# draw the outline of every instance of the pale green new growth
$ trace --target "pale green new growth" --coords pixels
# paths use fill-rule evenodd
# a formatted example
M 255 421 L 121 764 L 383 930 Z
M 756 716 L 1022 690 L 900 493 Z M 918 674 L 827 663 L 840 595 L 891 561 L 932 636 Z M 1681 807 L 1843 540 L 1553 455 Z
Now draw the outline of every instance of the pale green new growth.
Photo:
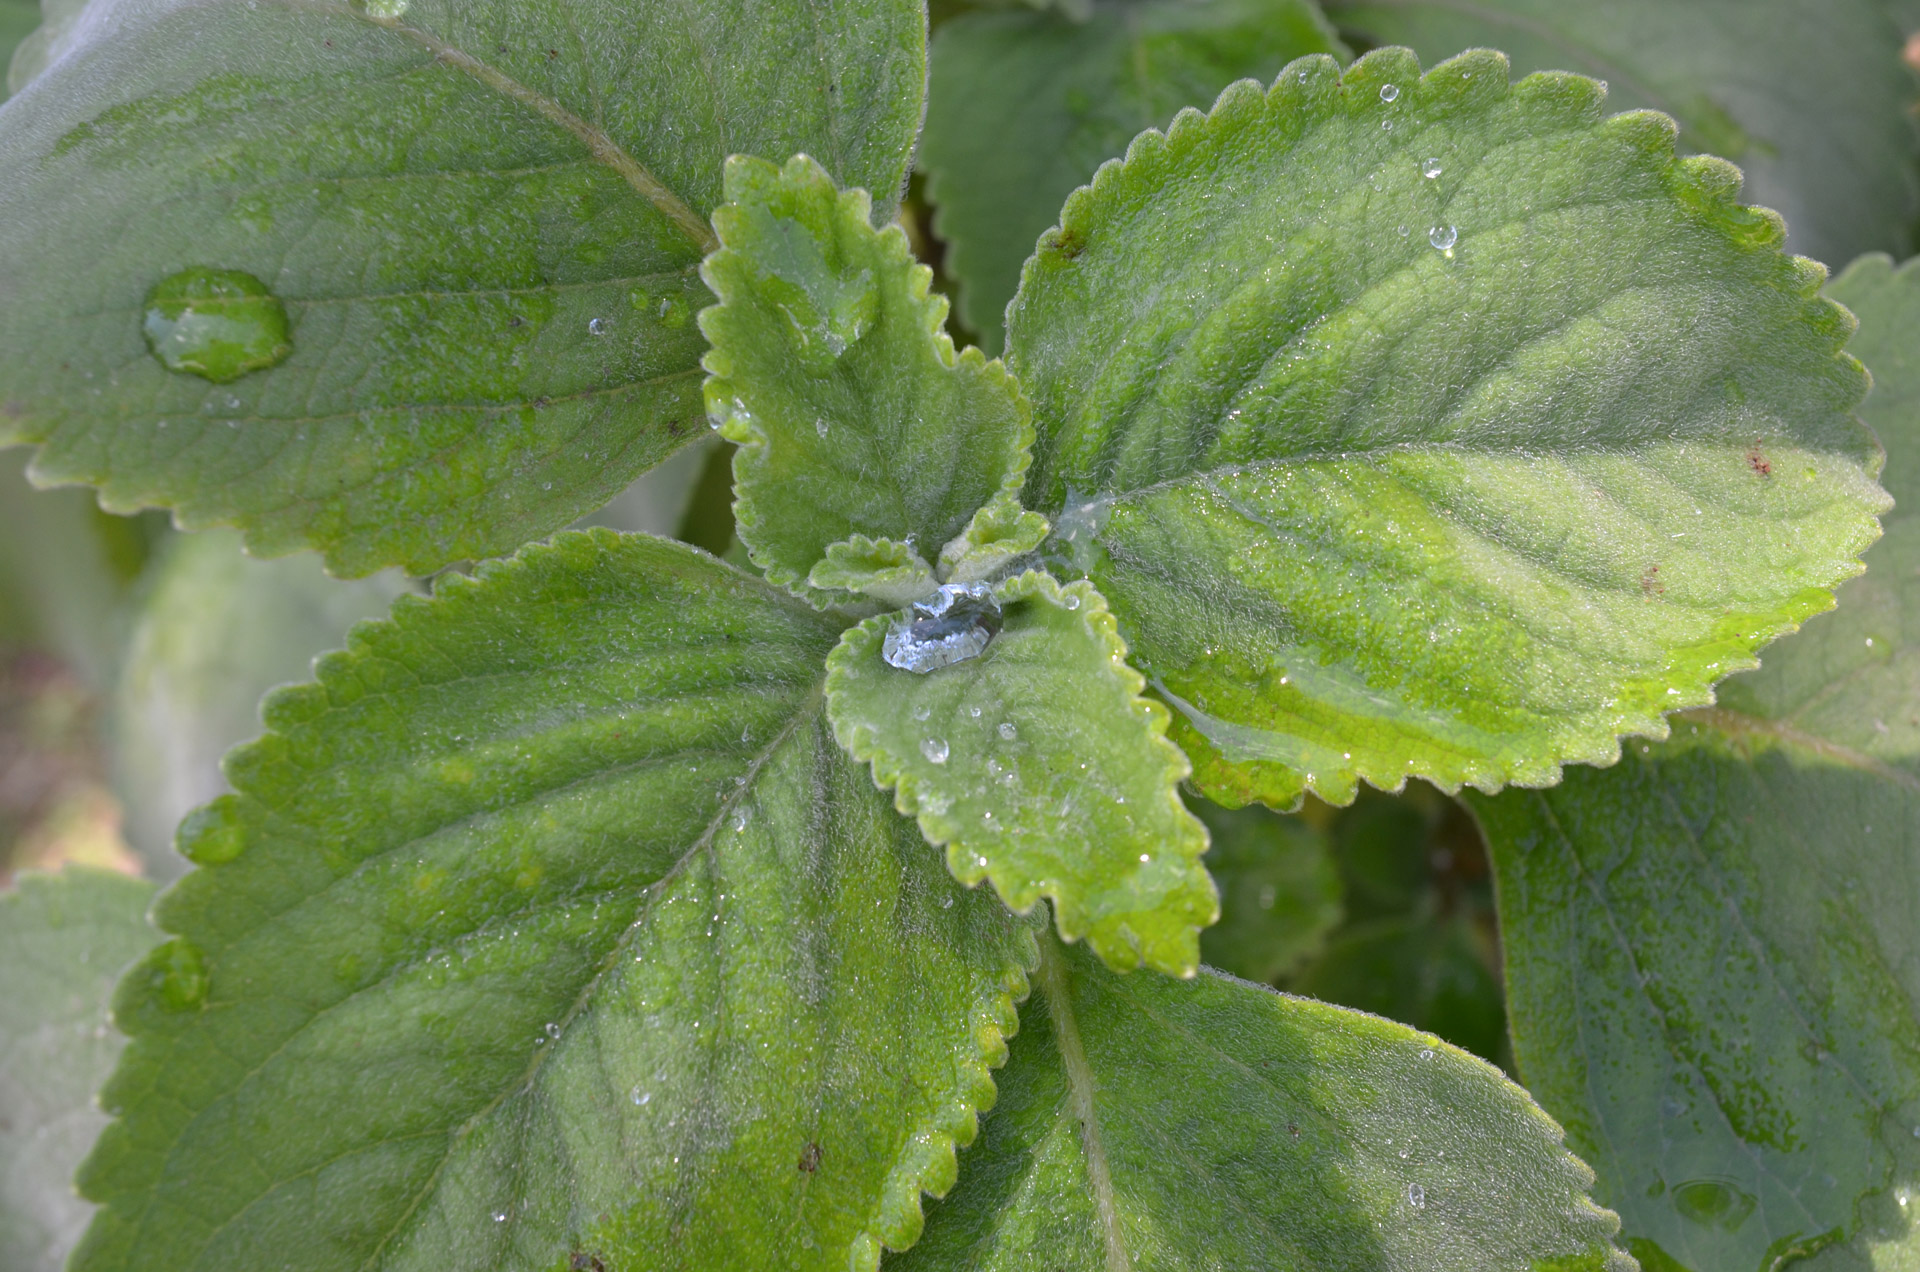
M 895 1266 L 902 1272 L 1116 1272 L 1190 1268 L 1363 1270 L 1367 1272 L 1626 1272 L 1632 1264 L 1608 1241 L 1618 1221 L 1584 1196 L 1593 1175 L 1563 1148 L 1559 1129 L 1499 1071 L 1439 1040 L 1377 1017 L 1279 994 L 1207 971 L 1189 985 L 1149 976 L 1118 977 L 1087 956 L 1043 940 L 1043 963 L 1008 1065 L 999 1076 L 1001 1102 L 965 1162 L 959 1188 L 929 1209 L 926 1237 Z
M 818 592 L 848 591 L 894 606 L 902 606 L 933 593 L 936 585 L 933 569 L 907 545 L 887 539 L 874 540 L 858 533 L 845 541 L 829 545 L 824 555 L 808 574 L 807 585 Z
M 1306 789 L 1342 803 L 1362 779 L 1391 790 L 1413 775 L 1446 787 L 1552 784 L 1564 763 L 1610 761 L 1620 734 L 1664 735 L 1666 711 L 1711 702 L 1714 681 L 1753 664 L 1753 651 L 1823 608 L 1877 532 L 1879 447 L 1851 415 L 1867 377 L 1840 349 L 1853 322 L 1818 293 L 1820 266 L 1781 254 L 1779 218 L 1737 203 L 1738 173 L 1717 159 L 1676 159 L 1671 121 L 1646 112 L 1604 118 L 1603 86 L 1570 74 L 1540 74 L 1510 85 L 1501 55 L 1473 51 L 1424 73 L 1407 50 L 1383 49 L 1342 72 L 1330 57 L 1297 61 L 1266 91 L 1242 81 L 1205 116 L 1184 111 L 1166 135 L 1150 131 L 1073 198 L 1027 269 L 1011 314 L 1010 357 L 1033 404 L 1038 438 L 1025 502 L 1052 515 L 1063 549 L 1106 594 L 1150 683 L 1178 710 L 1173 736 L 1193 756 L 1196 784 L 1222 801 L 1290 804 Z
M 1780 1256 L 1835 1247 L 1810 1266 L 1833 1272 L 1910 1266 L 1881 1261 L 1874 1248 L 1913 1233 L 1920 1166 L 1920 856 L 1912 828 L 1920 824 L 1920 486 L 1920 271 L 1878 257 L 1857 262 L 1828 289 L 1862 319 L 1854 346 L 1876 375 L 1863 413 L 1889 443 L 1887 485 L 1899 501 L 1862 577 L 1841 588 L 1838 611 L 1767 654 L 1763 668 L 1722 687 L 1722 706 L 1686 717 L 1667 745 L 1633 745 L 1615 770 L 1571 773 L 1558 790 L 1475 801 L 1498 868 L 1515 1053 L 1523 1075 L 1600 1175 L 1596 1194 L 1622 1212 L 1629 1248 L 1655 1270 L 1769 1267 Z
M 0 963 L 7 975 L 7 991 L 0 995 L 0 1267 L 10 1272 L 58 1272 L 92 1209 L 73 1195 L 71 1174 L 107 1119 L 93 1105 L 94 1092 L 109 1073 L 126 1040 L 108 1025 L 107 1005 L 115 978 L 160 938 L 143 917 L 154 888 L 147 882 L 70 866 L 60 875 L 25 874 L 13 889 L 0 892 Z
M 939 561 L 940 575 L 944 581 L 973 582 L 986 580 L 1009 566 L 1019 558 L 1037 549 L 1047 536 L 1051 525 L 1038 514 L 1022 509 L 1015 494 L 1003 492 L 977 511 L 965 530 L 941 549 Z
M 309 1269 L 718 1268 L 868 1269 L 920 1231 L 920 1193 L 952 1186 L 955 1144 L 971 1140 L 1034 956 L 1032 937 L 989 896 L 963 891 L 828 735 L 821 669 L 838 627 L 774 588 L 679 544 L 600 531 L 573 534 L 396 604 L 393 621 L 356 627 L 348 651 L 322 659 L 317 680 L 269 699 L 266 736 L 228 759 L 235 792 L 189 818 L 181 845 L 200 864 L 156 906 L 159 925 L 176 935 L 122 983 L 115 1018 L 134 1038 L 102 1099 L 118 1112 L 82 1172 L 83 1191 L 105 1204 L 74 1260 L 77 1272 L 294 1267 Z
M 715 423 L 740 448 L 735 457 L 737 533 L 769 581 L 799 589 L 832 544 L 858 536 L 896 539 L 931 561 L 988 501 L 1019 491 L 1032 436 L 1027 403 L 1003 366 L 972 348 L 958 354 L 943 329 L 948 303 L 929 291 L 931 272 L 914 260 L 900 228 L 873 229 L 864 190 L 840 191 L 818 164 L 800 155 L 781 168 L 756 160 L 732 160 L 726 171 L 727 202 L 714 216 L 723 246 L 703 265 L 703 275 L 723 303 L 700 314 L 700 325 L 715 347 L 706 355 L 708 408 Z
M 1164 127 L 1181 107 L 1204 107 L 1235 79 L 1251 76 L 1265 80 L 1297 56 L 1323 52 L 1349 56 L 1312 0 L 1106 0 L 1082 13 L 968 12 L 939 25 L 931 42 L 928 114 L 917 163 L 927 175 L 935 227 L 947 245 L 946 269 L 959 283 L 959 314 L 991 352 L 1001 348 L 1003 315 L 1037 237 L 1056 221 L 1062 200 L 1145 128 Z
M 121 7 L 13 98 L 0 112 L 0 443 L 38 443 L 37 480 L 96 484 L 110 507 L 169 506 L 185 526 L 237 525 L 263 556 L 314 546 L 336 572 L 358 575 L 395 562 L 422 573 L 449 561 L 509 551 L 590 511 L 700 432 L 700 263 L 729 153 L 815 154 L 842 180 L 890 194 L 899 189 L 922 106 L 925 18 L 912 0 L 774 0 L 746 12 L 727 0 L 634 4 L 619 0 L 480 0 L 460 5 L 158 0 Z M 251 277 L 284 307 L 290 348 L 283 360 L 214 361 L 226 384 L 162 365 L 142 332 L 155 285 L 186 270 Z
M 1198 859 L 1207 847 L 1206 832 L 1181 803 L 1176 787 L 1189 768 L 1166 738 L 1166 709 L 1139 696 L 1143 681 L 1125 662 L 1125 647 L 1099 594 L 1083 582 L 1062 588 L 1045 574 L 1027 573 L 997 588 L 1005 625 L 981 655 L 924 675 L 892 667 L 882 658 L 882 642 L 897 616 L 881 616 L 848 631 L 828 661 L 828 705 L 836 736 L 856 759 L 871 762 L 876 783 L 896 790 L 896 807 L 916 819 L 930 842 L 946 846 L 953 875 L 970 886 L 988 878 L 1011 908 L 1025 913 L 1043 896 L 1052 901 L 1060 933 L 1070 940 L 1084 936 L 1105 961 L 1123 970 L 1142 964 L 1178 975 L 1192 975 L 1198 964 L 1198 930 L 1218 917 L 1217 893 Z

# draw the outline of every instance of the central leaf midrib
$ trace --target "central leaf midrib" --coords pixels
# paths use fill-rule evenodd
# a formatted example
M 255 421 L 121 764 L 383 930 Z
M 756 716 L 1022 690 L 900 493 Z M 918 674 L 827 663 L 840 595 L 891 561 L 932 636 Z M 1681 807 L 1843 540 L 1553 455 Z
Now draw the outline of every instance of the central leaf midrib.
M 1041 959 L 1037 977 L 1067 1079 L 1070 1108 L 1081 1129 L 1079 1138 L 1101 1231 L 1107 1272 L 1132 1272 L 1133 1265 L 1116 1214 L 1110 1169 L 1101 1139 L 1095 1102 L 1096 1083 L 1081 1040 L 1067 982 L 1068 973 L 1056 939 L 1050 933 L 1039 937 Z

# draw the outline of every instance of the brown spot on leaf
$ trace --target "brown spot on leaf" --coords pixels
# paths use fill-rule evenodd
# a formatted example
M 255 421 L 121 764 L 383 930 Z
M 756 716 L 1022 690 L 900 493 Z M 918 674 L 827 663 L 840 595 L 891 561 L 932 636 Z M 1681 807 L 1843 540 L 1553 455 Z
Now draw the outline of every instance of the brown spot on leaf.
M 570 1269 L 574 1272 L 607 1272 L 607 1265 L 598 1255 L 576 1250 L 572 1254 L 570 1260 Z
M 1764 477 L 1771 476 L 1771 467 L 1770 462 L 1756 445 L 1748 452 L 1747 460 L 1752 470 Z
M 1064 228 L 1057 232 L 1049 245 L 1051 249 L 1064 260 L 1073 260 L 1084 251 L 1087 244 L 1085 239 L 1075 228 Z
M 1664 584 L 1659 577 L 1659 567 L 1656 563 L 1648 566 L 1643 573 L 1640 580 L 1640 585 L 1643 592 L 1649 596 L 1663 594 L 1665 590 Z
M 810 1174 L 816 1171 L 820 1164 L 823 1152 L 817 1143 L 809 1142 L 801 1154 L 798 1161 L 798 1169 Z

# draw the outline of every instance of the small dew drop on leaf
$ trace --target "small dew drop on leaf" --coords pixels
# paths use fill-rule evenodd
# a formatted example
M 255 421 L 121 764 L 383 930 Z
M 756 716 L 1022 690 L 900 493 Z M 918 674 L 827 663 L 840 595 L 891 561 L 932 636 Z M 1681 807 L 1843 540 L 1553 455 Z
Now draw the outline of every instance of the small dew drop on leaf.
M 643 1091 L 637 1085 L 630 1093 L 631 1102 L 636 1106 L 644 1106 L 650 1102 L 652 1093 Z
M 1017 728 L 1012 722 L 1003 722 L 998 727 L 997 731 L 1002 740 L 1009 741 L 1015 740 L 1017 736 Z
M 1434 179 L 1440 176 L 1443 170 L 1442 161 L 1437 157 L 1430 157 L 1423 162 L 1422 169 L 1423 175 L 1429 179 Z
M 1429 233 L 1429 242 L 1436 249 L 1449 253 L 1458 241 L 1458 233 L 1457 228 L 1451 225 L 1431 227 Z
M 1407 1187 L 1406 1193 L 1409 1204 L 1416 1209 L 1423 1209 L 1426 1204 L 1426 1198 L 1423 1186 L 1417 1183 L 1410 1183 Z
M 551 1039 L 558 1039 L 561 1032 L 560 1026 L 554 1022 L 548 1022 L 544 1027 L 546 1035 Z
M 1379 95 L 1382 102 L 1390 103 L 1396 100 L 1399 94 L 1399 90 L 1397 86 L 1391 83 L 1386 83 L 1380 88 Z
M 148 293 L 142 326 L 151 354 L 171 371 L 197 375 L 215 383 L 229 383 L 252 371 L 269 368 L 284 360 L 292 351 L 288 317 L 283 303 L 257 277 L 241 271 L 192 268 L 165 277 Z
M 588 322 L 588 330 L 591 335 L 602 336 L 608 333 L 611 329 L 611 324 L 607 319 L 595 317 Z
M 922 754 L 931 762 L 937 764 L 944 764 L 950 755 L 950 745 L 943 739 L 937 738 L 928 738 L 921 742 L 920 747 Z

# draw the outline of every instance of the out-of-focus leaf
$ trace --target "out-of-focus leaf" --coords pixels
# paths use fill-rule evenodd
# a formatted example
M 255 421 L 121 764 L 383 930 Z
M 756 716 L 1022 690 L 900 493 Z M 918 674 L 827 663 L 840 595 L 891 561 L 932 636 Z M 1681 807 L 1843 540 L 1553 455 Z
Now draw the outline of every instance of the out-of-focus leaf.
M 133 627 L 117 682 L 109 741 L 114 786 L 124 809 L 123 833 L 155 879 L 170 880 L 188 867 L 173 849 L 174 828 L 189 811 L 228 790 L 219 765 L 226 751 L 261 732 L 259 701 L 274 686 L 307 678 L 313 657 L 344 644 L 348 628 L 360 619 L 383 615 L 394 599 L 411 589 L 406 579 L 393 570 L 352 582 L 328 578 L 316 557 L 306 554 L 271 562 L 246 557 L 236 532 L 216 531 L 174 537 L 155 567 Z
M 143 915 L 154 888 L 150 883 L 96 870 L 70 868 L 58 875 L 25 874 L 12 891 L 0 891 L 0 969 L 4 969 L 7 990 L 0 994 L 0 1267 L 9 1272 L 59 1272 L 93 1209 L 74 1194 L 71 1174 L 108 1119 L 94 1107 L 94 1091 L 111 1069 L 125 1041 L 107 1022 L 112 984 L 124 968 L 160 940 Z
M 1476 941 L 1476 931 L 1465 919 L 1402 916 L 1375 919 L 1347 928 L 1327 942 L 1324 952 L 1288 984 L 1290 989 L 1312 997 L 1378 1014 L 1439 1036 L 1496 1064 L 1504 1053 L 1505 1019 L 1502 991 Z
M 1283 817 L 1259 807 L 1228 811 L 1209 804 L 1196 804 L 1195 811 L 1208 828 L 1213 842 L 1204 860 L 1221 894 L 1221 919 L 1201 934 L 1201 953 L 1205 963 L 1236 976 L 1261 983 L 1274 983 L 1320 951 L 1328 933 L 1342 916 L 1342 887 L 1324 834 L 1298 818 Z

